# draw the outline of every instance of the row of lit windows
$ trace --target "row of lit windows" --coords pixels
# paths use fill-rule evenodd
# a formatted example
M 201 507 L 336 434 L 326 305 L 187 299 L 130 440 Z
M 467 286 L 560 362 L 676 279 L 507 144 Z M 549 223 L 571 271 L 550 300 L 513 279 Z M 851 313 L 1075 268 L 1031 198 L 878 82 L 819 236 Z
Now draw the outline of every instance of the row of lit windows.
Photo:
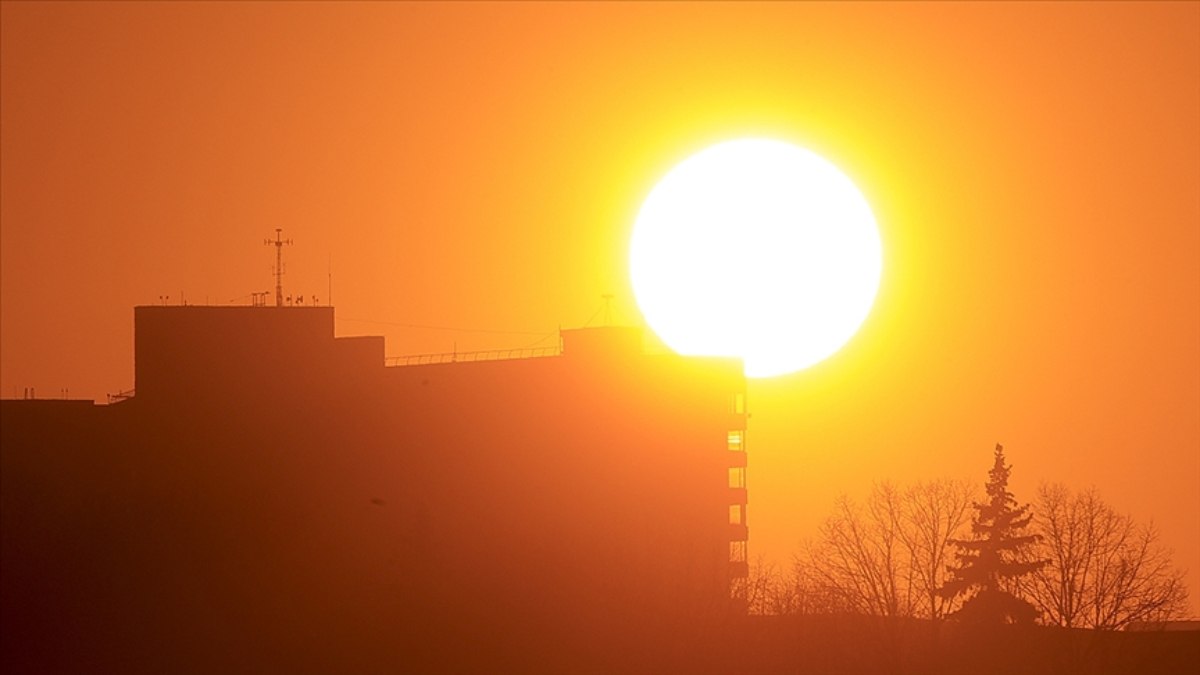
M 748 542 L 743 540 L 729 542 L 729 560 L 734 563 L 747 563 L 748 555 Z M 746 448 L 745 430 L 728 430 L 727 435 L 727 450 L 737 452 L 744 452 Z M 746 489 L 746 469 L 743 467 L 728 468 L 728 488 Z M 746 503 L 729 505 L 729 524 L 737 526 L 745 526 L 747 522 L 746 517 Z M 746 402 L 744 392 L 734 392 L 730 398 L 729 413 L 741 415 L 746 413 Z

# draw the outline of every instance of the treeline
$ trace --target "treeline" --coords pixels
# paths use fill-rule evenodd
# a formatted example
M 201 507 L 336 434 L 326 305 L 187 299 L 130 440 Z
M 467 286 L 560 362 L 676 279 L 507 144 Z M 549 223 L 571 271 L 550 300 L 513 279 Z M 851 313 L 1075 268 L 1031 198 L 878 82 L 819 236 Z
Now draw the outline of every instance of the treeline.
M 804 544 L 789 569 L 757 561 L 733 592 L 752 615 L 852 614 L 884 617 L 1006 622 L 1030 620 L 1053 626 L 1115 630 L 1136 622 L 1164 621 L 1185 616 L 1188 605 L 1182 570 L 1176 569 L 1153 524 L 1141 524 L 1107 504 L 1093 488 L 1076 493 L 1061 484 L 1042 484 L 1032 503 L 1020 507 L 1007 488 L 1008 471 L 1000 445 L 996 448 L 996 460 L 982 494 L 969 482 L 943 479 L 904 485 L 877 483 L 863 502 L 840 496 L 814 538 Z

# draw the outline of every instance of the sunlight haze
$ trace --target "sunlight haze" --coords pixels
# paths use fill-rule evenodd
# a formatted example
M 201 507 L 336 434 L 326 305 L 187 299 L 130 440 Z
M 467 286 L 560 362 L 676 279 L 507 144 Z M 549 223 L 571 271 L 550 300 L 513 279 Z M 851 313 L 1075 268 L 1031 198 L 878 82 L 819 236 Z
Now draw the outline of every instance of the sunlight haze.
M 0 8 L 0 394 L 105 399 L 134 387 L 134 305 L 250 305 L 254 294 L 273 291 L 275 251 L 262 242 L 283 227 L 286 292 L 323 307 L 332 299 L 337 336 L 384 336 L 387 356 L 546 347 L 567 327 L 619 323 L 657 330 L 651 349 L 744 355 L 749 374 L 787 373 L 749 381 L 746 435 L 749 551 L 785 567 L 826 518 L 838 494 L 866 495 L 874 482 L 958 478 L 982 487 L 996 443 L 1004 444 L 1016 500 L 1030 503 L 1042 481 L 1096 488 L 1118 511 L 1157 525 L 1200 604 L 1200 128 L 1200 3 L 47 3 L 5 2 Z M 649 260 L 638 259 L 636 223 L 665 177 L 697 154 L 734 139 L 770 139 L 821 157 L 860 193 L 878 241 L 849 245 L 864 267 L 849 270 L 832 258 L 801 261 L 791 243 L 738 260 L 744 281 L 786 286 L 821 263 L 840 273 L 829 325 L 803 323 L 792 301 L 723 284 L 711 254 L 740 250 L 728 232 L 713 233 L 704 256 L 684 255 L 697 238 L 670 233 Z M 668 258 L 691 285 L 679 296 L 652 297 L 642 283 L 670 283 Z M 709 195 L 700 182 L 668 206 L 699 209 Z M 793 336 L 815 331 L 818 343 L 799 349 Z

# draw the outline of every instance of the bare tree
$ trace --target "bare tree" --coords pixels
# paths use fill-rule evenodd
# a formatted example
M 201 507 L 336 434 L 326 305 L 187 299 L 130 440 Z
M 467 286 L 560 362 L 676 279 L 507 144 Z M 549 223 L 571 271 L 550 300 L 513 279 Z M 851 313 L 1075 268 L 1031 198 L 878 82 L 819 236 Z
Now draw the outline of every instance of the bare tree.
M 792 574 L 788 581 L 791 592 L 791 607 L 794 614 L 831 614 L 850 613 L 852 609 L 846 599 L 846 593 L 828 583 L 826 576 L 812 558 L 804 554 L 794 556 Z M 806 544 L 803 551 L 813 550 L 813 544 Z
M 898 495 L 889 483 L 875 485 L 865 509 L 844 495 L 835 500 L 834 513 L 821 525 L 818 541 L 809 545 L 806 556 L 819 585 L 830 590 L 850 611 L 877 616 L 909 616 L 913 608 L 903 579 L 907 571 L 902 568 L 901 544 L 899 536 Z
M 798 556 L 794 560 L 793 568 L 786 573 L 773 563 L 768 563 L 760 555 L 750 566 L 748 576 L 734 581 L 732 588 L 733 597 L 752 615 L 766 615 L 829 614 L 849 611 L 839 594 L 827 584 L 808 561 Z
M 900 531 L 908 552 L 914 582 L 920 592 L 918 599 L 919 605 L 917 615 L 939 620 L 955 609 L 959 602 L 954 598 L 948 598 L 938 592 L 948 578 L 952 541 L 961 535 L 968 524 L 976 490 L 970 482 L 942 479 L 913 485 L 905 491 L 903 504 L 905 525 Z
M 795 578 L 799 606 L 818 603 L 860 613 L 886 617 L 907 616 L 941 618 L 953 607 L 954 599 L 942 597 L 937 593 L 945 578 L 951 540 L 963 532 L 974 491 L 967 483 L 943 480 L 916 484 L 903 490 L 888 482 L 876 484 L 866 502 L 861 506 L 844 495 L 835 502 L 834 512 L 821 527 L 818 540 L 808 545 L 796 563 Z
M 774 563 L 769 563 L 760 555 L 753 562 L 746 577 L 735 580 L 732 587 L 733 597 L 743 605 L 748 613 L 754 615 L 772 615 L 797 613 L 794 604 L 795 592 L 793 580 L 782 574 Z
M 1154 525 L 1140 526 L 1128 515 L 1119 514 L 1101 499 L 1093 488 L 1074 495 L 1061 484 L 1040 486 L 1034 526 L 1042 538 L 1031 555 L 1050 560 L 1049 564 L 1022 581 L 1021 591 L 1041 609 L 1044 621 L 1058 626 L 1118 629 L 1134 621 L 1163 620 L 1184 615 L 1187 607 L 1187 595 L 1181 571 L 1173 567 L 1170 551 L 1160 545 Z

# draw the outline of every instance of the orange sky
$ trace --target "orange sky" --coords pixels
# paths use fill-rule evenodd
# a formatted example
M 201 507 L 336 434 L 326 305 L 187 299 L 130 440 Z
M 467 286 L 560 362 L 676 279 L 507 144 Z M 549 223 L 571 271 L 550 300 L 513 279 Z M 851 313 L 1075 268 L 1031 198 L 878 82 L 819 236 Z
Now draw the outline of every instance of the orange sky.
M 859 335 L 836 357 L 801 374 L 751 384 L 751 523 L 752 550 L 782 562 L 813 529 L 839 491 L 862 494 L 873 480 L 948 476 L 984 480 L 994 442 L 1006 444 L 1017 498 L 1029 501 L 1039 480 L 1096 486 L 1115 507 L 1158 524 L 1200 596 L 1200 4 L 530 4 L 3 4 L 0 49 L 0 392 L 97 397 L 132 386 L 132 306 L 158 300 L 224 303 L 271 287 L 272 252 L 260 242 L 280 226 L 291 239 L 285 290 L 325 299 L 330 259 L 339 335 L 385 334 L 390 354 L 522 346 L 558 329 L 585 324 L 611 290 L 616 318 L 640 322 L 627 277 L 627 242 L 640 201 L 674 162 L 713 142 L 751 134 L 791 140 L 831 159 L 858 183 L 877 213 L 884 243 L 884 277 L 877 305 Z M 417 329 L 397 324 L 475 328 L 516 333 Z

